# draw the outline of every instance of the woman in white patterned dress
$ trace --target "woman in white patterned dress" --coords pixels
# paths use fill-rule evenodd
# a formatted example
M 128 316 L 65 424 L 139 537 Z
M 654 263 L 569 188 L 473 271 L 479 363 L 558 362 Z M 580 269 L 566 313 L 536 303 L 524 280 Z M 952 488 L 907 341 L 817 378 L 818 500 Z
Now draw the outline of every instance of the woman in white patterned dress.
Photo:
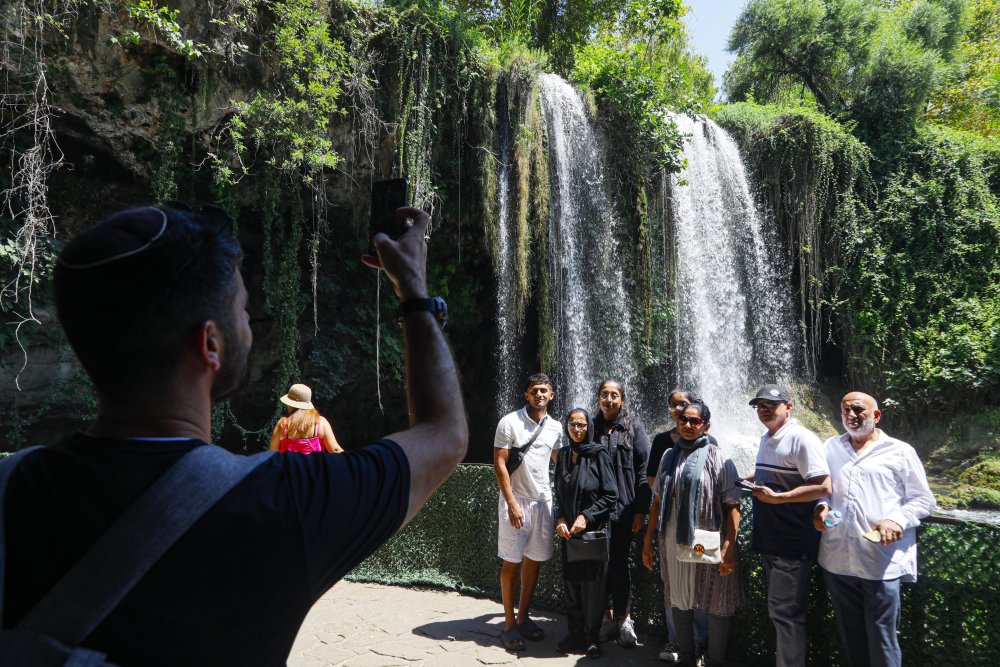
M 710 424 L 710 410 L 704 403 L 693 402 L 676 418 L 681 438 L 675 446 L 663 456 L 654 485 L 654 496 L 643 547 L 643 563 L 652 571 L 654 560 L 653 537 L 659 535 L 660 573 L 664 583 L 664 600 L 673 618 L 677 634 L 680 664 L 694 666 L 695 650 L 692 622 L 694 610 L 704 611 L 709 616 L 707 667 L 724 666 L 731 617 L 743 602 L 742 582 L 738 570 L 736 539 L 740 518 L 740 491 L 736 484 L 739 478 L 735 465 L 707 435 Z M 691 562 L 692 557 L 703 562 Z

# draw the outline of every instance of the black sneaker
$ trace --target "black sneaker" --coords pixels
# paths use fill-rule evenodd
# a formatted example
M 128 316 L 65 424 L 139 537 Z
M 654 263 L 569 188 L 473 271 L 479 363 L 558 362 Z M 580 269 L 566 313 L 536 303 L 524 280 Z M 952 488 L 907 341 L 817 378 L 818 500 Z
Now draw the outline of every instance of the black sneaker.
M 593 658 L 595 659 L 601 657 L 602 653 L 601 649 L 600 644 L 595 642 L 587 646 L 585 653 L 588 658 Z

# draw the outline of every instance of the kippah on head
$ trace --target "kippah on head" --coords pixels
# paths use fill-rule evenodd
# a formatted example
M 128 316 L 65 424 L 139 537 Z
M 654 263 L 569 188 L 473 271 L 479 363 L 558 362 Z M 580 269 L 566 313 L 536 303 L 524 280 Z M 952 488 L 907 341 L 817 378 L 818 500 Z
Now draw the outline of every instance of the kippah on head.
M 101 223 L 84 231 L 67 244 L 58 257 L 59 264 L 68 269 L 84 269 L 98 267 L 143 252 L 162 236 L 168 224 L 165 212 L 156 207 L 144 207 L 118 212 Z
M 233 279 L 241 256 L 239 245 L 208 215 L 168 203 L 119 211 L 66 243 L 53 270 L 53 291 L 57 314 L 70 344 L 99 391 L 127 393 L 150 382 L 161 382 L 173 373 L 193 330 L 204 320 L 215 320 L 228 326 L 236 283 Z

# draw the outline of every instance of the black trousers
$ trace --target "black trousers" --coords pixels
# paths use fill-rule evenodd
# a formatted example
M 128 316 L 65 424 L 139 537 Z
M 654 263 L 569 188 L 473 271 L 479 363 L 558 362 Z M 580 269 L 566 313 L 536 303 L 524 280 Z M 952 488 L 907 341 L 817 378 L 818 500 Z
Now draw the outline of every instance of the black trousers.
M 626 522 L 610 523 L 609 528 L 609 558 L 606 581 L 605 606 L 613 608 L 615 616 L 619 618 L 629 615 L 630 611 L 631 589 L 631 576 L 628 558 L 635 535 L 631 532 L 632 517 Z
M 564 589 L 569 635 L 575 640 L 589 644 L 598 643 L 600 626 L 602 622 L 605 603 L 605 593 L 604 588 L 607 562 L 584 562 L 568 563 L 563 555 Z

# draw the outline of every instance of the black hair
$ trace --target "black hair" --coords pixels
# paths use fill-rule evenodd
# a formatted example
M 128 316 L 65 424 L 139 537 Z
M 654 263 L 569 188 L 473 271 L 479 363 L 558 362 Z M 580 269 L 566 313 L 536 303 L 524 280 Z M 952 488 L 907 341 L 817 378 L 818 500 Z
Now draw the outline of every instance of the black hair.
M 618 415 L 615 422 L 623 425 L 625 432 L 625 445 L 627 449 L 631 449 L 633 441 L 633 434 L 636 424 L 636 418 L 630 408 L 628 401 L 628 396 L 625 385 L 622 381 L 611 378 L 604 378 L 598 386 L 597 394 L 599 398 L 601 390 L 606 384 L 612 383 L 616 385 L 620 391 L 622 399 L 622 404 Z M 603 419 L 603 412 L 599 411 L 599 418 Z
M 668 404 L 673 395 L 677 394 L 681 394 L 688 403 L 702 402 L 691 390 L 680 388 L 676 388 L 667 393 Z
M 232 302 L 238 292 L 235 277 L 243 254 L 237 242 L 229 235 L 217 217 L 171 204 L 120 211 L 75 237 L 61 252 L 53 272 L 53 290 L 58 318 L 70 344 L 98 391 L 112 395 L 125 393 L 140 385 L 171 379 L 190 336 L 204 320 L 216 320 L 224 334 L 235 329 Z
M 707 426 L 711 420 L 711 412 L 707 404 L 699 400 L 694 400 L 684 409 L 686 410 L 692 408 L 697 409 L 701 418 L 705 421 Z
M 531 386 L 538 384 L 547 384 L 552 389 L 554 389 L 553 383 L 547 374 L 543 373 L 536 373 L 528 376 L 524 389 L 525 393 L 529 390 Z

